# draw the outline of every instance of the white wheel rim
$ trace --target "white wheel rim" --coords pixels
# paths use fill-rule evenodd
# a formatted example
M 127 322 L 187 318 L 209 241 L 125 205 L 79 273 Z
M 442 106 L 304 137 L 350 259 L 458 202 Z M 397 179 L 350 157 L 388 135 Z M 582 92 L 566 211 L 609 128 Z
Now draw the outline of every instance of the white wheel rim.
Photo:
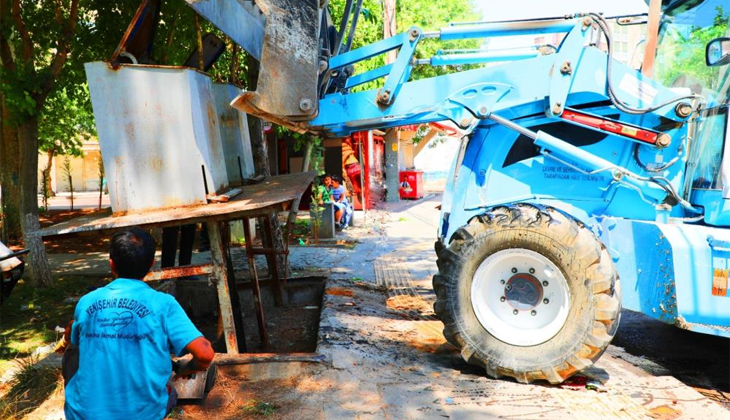
M 471 302 L 478 321 L 493 336 L 506 343 L 518 346 L 533 346 L 546 342 L 557 334 L 566 322 L 570 306 L 570 296 L 567 282 L 562 273 L 552 261 L 538 253 L 527 249 L 518 248 L 499 251 L 486 258 L 479 266 L 474 276 L 471 288 Z

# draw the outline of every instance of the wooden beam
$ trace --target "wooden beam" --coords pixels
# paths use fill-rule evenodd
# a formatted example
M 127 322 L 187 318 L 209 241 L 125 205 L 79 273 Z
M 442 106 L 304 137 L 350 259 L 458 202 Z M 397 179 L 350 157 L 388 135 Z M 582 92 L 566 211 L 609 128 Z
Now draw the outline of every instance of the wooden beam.
M 315 353 L 254 353 L 233 355 L 216 353 L 214 361 L 217 366 L 228 365 L 249 364 L 262 363 L 282 363 L 299 362 L 322 363 L 328 362 L 325 356 Z

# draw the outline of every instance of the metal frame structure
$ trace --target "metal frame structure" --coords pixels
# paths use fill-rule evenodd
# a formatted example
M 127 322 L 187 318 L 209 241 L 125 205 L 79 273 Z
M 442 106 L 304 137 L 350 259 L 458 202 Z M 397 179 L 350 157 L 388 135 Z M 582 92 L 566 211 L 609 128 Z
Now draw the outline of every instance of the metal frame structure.
M 260 218 L 268 222 L 270 214 L 288 210 L 292 203 L 306 191 L 314 177 L 313 172 L 273 177 L 257 184 L 241 187 L 242 193 L 228 202 L 149 211 L 142 213 L 113 216 L 107 212 L 77 218 L 34 232 L 34 236 L 46 238 L 61 238 L 68 235 L 105 232 L 138 225 L 144 228 L 177 226 L 200 222 L 207 223 L 211 247 L 211 263 L 206 264 L 166 268 L 150 272 L 143 281 L 154 281 L 200 275 L 210 275 L 216 287 L 226 346 L 228 355 L 236 355 L 245 349 L 243 322 L 237 291 L 241 288 L 235 278 L 230 257 L 230 237 L 228 226 L 229 221 L 244 220 L 245 241 L 260 337 L 264 348 L 268 348 L 269 344 L 264 311 L 261 304 L 260 283 L 253 259 L 254 255 L 265 255 L 288 254 L 288 247 L 282 250 L 255 247 L 248 222 L 250 218 Z M 274 259 L 269 259 L 270 281 L 265 283 L 274 286 L 277 305 L 283 304 L 281 288 L 287 279 L 282 279 Z M 269 243 L 273 243 L 271 224 L 264 222 L 263 232 L 269 239 Z

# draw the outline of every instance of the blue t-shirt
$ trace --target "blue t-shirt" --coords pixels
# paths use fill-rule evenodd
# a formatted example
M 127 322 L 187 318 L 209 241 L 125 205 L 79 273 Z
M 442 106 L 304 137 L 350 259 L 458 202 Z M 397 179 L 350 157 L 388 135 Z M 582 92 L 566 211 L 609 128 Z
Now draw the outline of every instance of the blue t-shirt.
M 342 196 L 344 195 L 344 199 L 342 201 L 343 203 L 347 203 L 346 190 L 344 186 L 345 185 L 340 184 L 340 186 L 332 189 L 331 193 L 334 200 L 335 201 L 339 201 Z
M 79 347 L 79 369 L 66 386 L 65 416 L 68 420 L 83 419 L 122 419 L 159 420 L 164 417 L 168 400 L 167 383 L 172 374 L 171 353 L 179 356 L 190 342 L 202 335 L 192 323 L 176 300 L 171 296 L 154 290 L 141 280 L 117 279 L 111 283 L 84 296 L 76 306 L 70 341 Z

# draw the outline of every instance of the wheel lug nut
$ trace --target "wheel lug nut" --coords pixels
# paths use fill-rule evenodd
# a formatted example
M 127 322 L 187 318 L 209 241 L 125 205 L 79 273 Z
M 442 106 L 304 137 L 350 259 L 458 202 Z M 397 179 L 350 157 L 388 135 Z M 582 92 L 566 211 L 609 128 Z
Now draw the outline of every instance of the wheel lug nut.
M 531 313 L 532 316 L 536 316 L 537 312 L 534 310 L 532 310 Z
M 503 278 L 501 281 L 500 279 L 500 283 L 504 285 L 505 284 L 505 280 Z
M 548 281 L 543 281 L 542 284 L 545 288 L 546 287 L 549 285 Z
M 545 304 L 549 304 L 549 299 L 545 298 L 544 300 L 543 298 L 543 303 Z
M 512 287 L 510 286 L 512 285 L 506 285 L 505 288 L 507 291 L 510 291 Z
M 518 269 L 513 267 L 511 270 L 512 273 L 517 273 L 518 270 L 516 270 Z
M 506 299 L 503 295 L 501 298 L 500 296 L 500 301 L 503 302 L 507 301 L 506 300 Z
M 535 269 L 534 268 L 530 268 L 529 271 L 530 274 L 534 274 L 535 273 Z
M 518 315 L 519 312 L 516 308 L 514 311 L 513 309 L 513 314 L 516 315 Z

